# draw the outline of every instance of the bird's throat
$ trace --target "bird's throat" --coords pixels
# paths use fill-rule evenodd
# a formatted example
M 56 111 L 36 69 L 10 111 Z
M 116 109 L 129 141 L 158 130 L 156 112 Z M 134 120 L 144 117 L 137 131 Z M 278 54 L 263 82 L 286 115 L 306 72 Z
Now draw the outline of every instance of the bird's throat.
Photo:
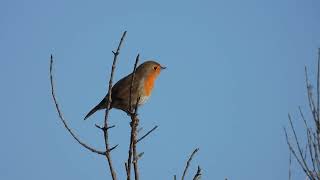
M 154 83 L 156 78 L 158 74 L 156 73 L 150 73 L 147 77 L 144 82 L 144 88 L 145 94 L 146 96 L 150 96 L 153 88 L 154 87 Z

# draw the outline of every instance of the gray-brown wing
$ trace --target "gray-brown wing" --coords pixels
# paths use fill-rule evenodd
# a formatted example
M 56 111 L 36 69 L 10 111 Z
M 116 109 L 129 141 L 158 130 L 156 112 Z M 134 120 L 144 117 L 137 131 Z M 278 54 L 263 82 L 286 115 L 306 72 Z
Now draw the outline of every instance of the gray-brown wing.
M 112 93 L 112 97 L 113 107 L 121 109 L 128 109 L 129 100 L 131 83 L 132 79 L 132 74 L 129 74 L 129 75 L 125 77 L 120 80 L 113 86 Z M 138 80 L 136 79 L 141 79 L 141 77 L 139 77 L 139 74 L 135 74 L 135 80 L 133 85 L 132 103 L 133 103 L 136 101 L 137 97 L 137 93 L 134 93 L 137 91 L 138 85 Z

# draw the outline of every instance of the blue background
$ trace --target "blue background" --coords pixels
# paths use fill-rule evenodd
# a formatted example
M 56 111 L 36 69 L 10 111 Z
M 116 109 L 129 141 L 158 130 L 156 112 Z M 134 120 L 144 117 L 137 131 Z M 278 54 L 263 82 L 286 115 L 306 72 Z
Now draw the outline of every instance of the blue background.
M 258 179 L 262 180 L 279 179 L 288 179 L 288 150 L 283 131 L 283 126 L 288 126 L 287 113 L 292 113 L 299 134 L 303 135 L 302 123 L 298 118 L 298 106 L 308 113 L 304 77 L 304 64 L 309 67 L 310 73 L 314 75 L 317 55 L 317 49 L 320 45 L 320 0 L 280 0 L 258 1 L 249 0 L 179 1 L 162 0 L 116 1 L 98 0 L 94 1 L 2 0 L 0 4 L 0 80 L 1 84 L 0 97 L 1 120 L 0 133 L 0 179 L 110 179 L 107 164 L 103 157 L 91 153 L 75 142 L 67 132 L 58 118 L 50 93 L 49 74 L 49 56 L 53 52 L 55 60 L 54 70 L 57 96 L 66 119 L 82 140 L 100 149 L 104 146 L 101 132 L 94 127 L 95 123 L 102 124 L 104 112 L 99 111 L 87 121 L 82 120 L 85 114 L 105 95 L 113 56 L 111 51 L 115 49 L 123 31 L 128 31 L 119 59 L 115 76 L 115 81 L 131 72 L 136 54 L 140 53 L 142 60 L 155 59 L 168 68 L 158 79 L 152 96 L 147 104 L 139 110 L 144 133 L 156 124 L 160 128 L 139 144 L 139 152 L 146 152 L 140 161 L 141 179 L 171 179 L 175 173 L 180 177 L 187 158 L 194 148 L 199 147 L 200 151 L 194 159 L 188 177 L 195 173 L 198 164 L 203 168 L 203 179 Z M 112 109 L 109 122 L 118 126 L 111 130 L 111 143 L 120 145 L 111 153 L 120 179 L 125 177 L 124 163 L 127 159 L 129 120 L 125 113 Z M 303 179 L 306 177 L 293 160 L 293 179 Z

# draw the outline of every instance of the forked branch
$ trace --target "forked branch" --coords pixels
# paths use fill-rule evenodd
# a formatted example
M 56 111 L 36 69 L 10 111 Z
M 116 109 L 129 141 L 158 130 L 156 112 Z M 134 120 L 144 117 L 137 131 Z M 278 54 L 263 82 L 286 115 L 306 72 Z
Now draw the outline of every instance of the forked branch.
M 286 139 L 290 152 L 297 161 L 300 166 L 306 175 L 308 179 L 313 180 L 320 180 L 320 157 L 319 159 L 320 151 L 320 119 L 319 114 L 320 114 L 319 110 L 320 86 L 320 49 L 318 49 L 317 76 L 316 81 L 317 79 L 316 86 L 316 91 L 313 91 L 311 83 L 310 83 L 308 74 L 307 67 L 305 67 L 305 79 L 309 109 L 311 114 L 311 123 L 309 123 L 305 116 L 300 107 L 299 106 L 300 119 L 303 121 L 305 130 L 306 140 L 305 145 L 302 145 L 298 138 L 295 127 L 293 125 L 292 119 L 290 115 L 288 116 L 289 122 L 290 131 L 293 137 L 291 141 L 290 141 L 287 130 L 285 128 L 284 131 Z M 289 168 L 289 178 L 291 178 L 291 171 Z

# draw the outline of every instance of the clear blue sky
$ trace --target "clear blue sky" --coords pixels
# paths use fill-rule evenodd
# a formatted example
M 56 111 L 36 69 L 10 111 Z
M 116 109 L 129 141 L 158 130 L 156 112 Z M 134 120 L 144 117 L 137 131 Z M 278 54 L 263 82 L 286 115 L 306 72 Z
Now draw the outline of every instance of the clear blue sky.
M 190 173 L 194 173 L 198 164 L 203 168 L 203 179 L 218 179 L 242 180 L 257 179 L 261 180 L 280 179 L 287 179 L 288 169 L 288 150 L 282 128 L 287 124 L 287 113 L 291 112 L 297 121 L 297 108 L 300 104 L 306 110 L 306 95 L 304 85 L 304 65 L 315 68 L 317 49 L 320 45 L 320 0 L 279 0 L 257 1 L 250 0 L 172 1 L 167 0 L 117 1 L 99 0 L 95 1 L 33 0 L 28 1 L 2 0 L 0 4 L 0 80 L 1 84 L 0 103 L 1 115 L 0 138 L 0 179 L 79 179 L 108 179 L 109 175 L 105 159 L 89 152 L 76 143 L 67 132 L 59 120 L 50 95 L 49 77 L 48 70 L 50 52 L 55 55 L 55 68 L 56 92 L 64 114 L 70 125 L 84 141 L 99 148 L 103 148 L 102 133 L 94 127 L 95 123 L 102 124 L 103 112 L 99 112 L 86 121 L 82 120 L 85 114 L 105 95 L 112 58 L 111 51 L 115 49 L 123 31 L 127 30 L 128 34 L 121 52 L 115 79 L 118 80 L 131 71 L 136 54 L 140 52 L 142 60 L 154 58 L 169 68 L 158 79 L 152 96 L 148 103 L 140 109 L 141 123 L 145 131 L 158 124 L 160 128 L 137 147 L 145 153 L 141 161 L 141 179 L 172 179 L 173 174 L 181 175 L 187 157 L 195 147 L 201 148 L 191 165 Z M 118 126 L 111 131 L 111 143 L 120 145 L 112 154 L 120 179 L 124 178 L 124 162 L 127 157 L 129 120 L 123 112 L 112 110 L 110 119 L 111 123 Z M 294 165 L 293 176 L 297 179 L 304 179 L 303 173 Z

